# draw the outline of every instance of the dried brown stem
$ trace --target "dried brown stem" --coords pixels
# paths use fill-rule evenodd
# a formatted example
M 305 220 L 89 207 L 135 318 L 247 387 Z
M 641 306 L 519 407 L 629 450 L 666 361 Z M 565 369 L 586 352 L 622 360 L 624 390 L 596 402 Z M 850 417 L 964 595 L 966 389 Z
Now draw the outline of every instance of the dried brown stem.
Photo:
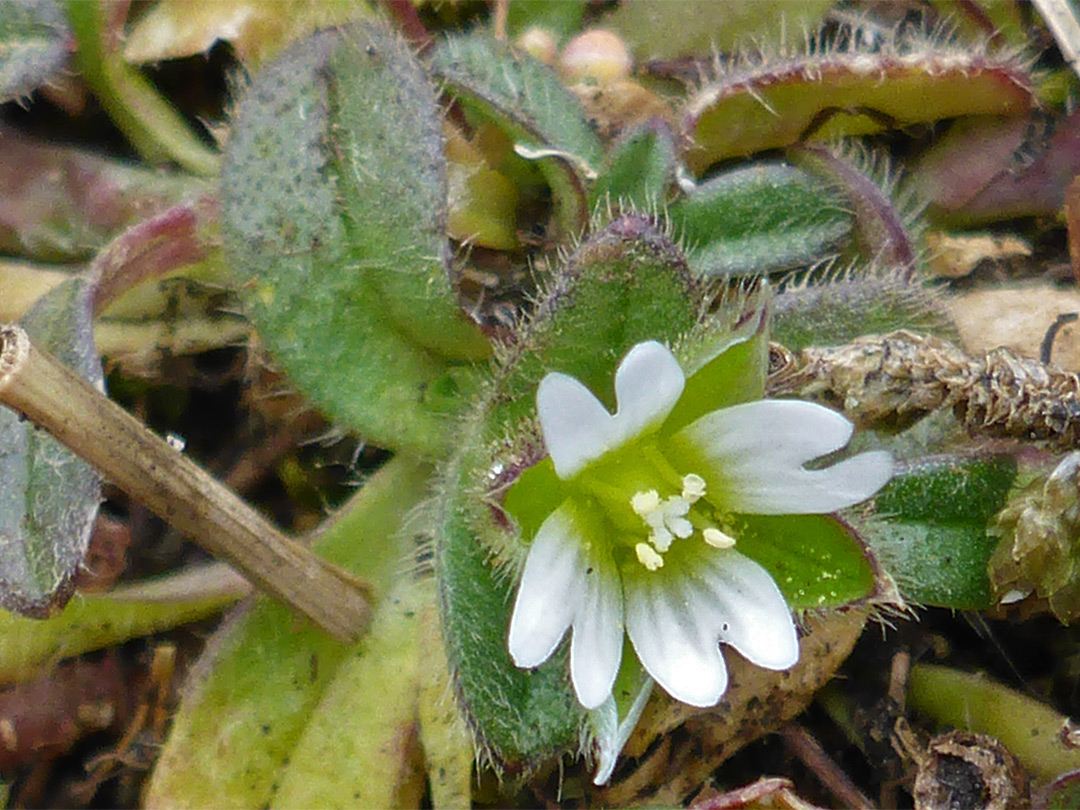
M 815 775 L 825 788 L 846 807 L 856 810 L 873 810 L 874 805 L 854 784 L 847 775 L 808 731 L 797 723 L 792 722 L 779 729 L 778 733 L 790 751 L 802 761 Z
M 45 429 L 157 515 L 233 565 L 257 586 L 277 597 L 339 639 L 352 640 L 367 628 L 371 608 L 356 579 L 279 532 L 230 490 L 57 360 L 37 350 L 19 326 L 4 326 L 0 328 L 0 401 Z
M 1057 451 L 1080 448 L 1080 377 L 1055 366 L 1019 356 L 1005 349 L 996 349 L 980 357 L 971 357 L 945 340 L 898 330 L 887 335 L 867 336 L 840 347 L 810 347 L 796 353 L 776 344 L 771 345 L 769 396 L 793 395 L 826 403 L 843 411 L 859 426 L 904 426 L 939 408 L 950 408 L 971 434 L 1040 442 Z

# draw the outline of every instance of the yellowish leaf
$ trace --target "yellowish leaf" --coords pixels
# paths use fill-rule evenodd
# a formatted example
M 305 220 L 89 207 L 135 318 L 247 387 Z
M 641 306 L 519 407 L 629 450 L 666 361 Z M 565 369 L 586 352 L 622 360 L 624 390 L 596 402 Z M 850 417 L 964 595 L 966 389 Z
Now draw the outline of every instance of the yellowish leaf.
M 271 57 L 290 43 L 319 28 L 365 18 L 371 14 L 370 5 L 362 0 L 278 0 L 272 3 L 261 0 L 159 0 L 128 32 L 124 53 L 126 60 L 136 64 L 184 57 L 207 52 L 219 40 L 231 43 L 241 61 L 251 68 Z

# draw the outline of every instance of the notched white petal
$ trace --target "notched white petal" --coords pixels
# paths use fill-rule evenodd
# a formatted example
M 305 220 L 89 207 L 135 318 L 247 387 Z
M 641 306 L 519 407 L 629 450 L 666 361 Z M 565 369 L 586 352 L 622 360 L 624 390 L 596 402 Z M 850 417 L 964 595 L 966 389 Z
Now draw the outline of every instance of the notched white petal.
M 573 621 L 570 661 L 571 679 L 579 702 L 587 709 L 593 709 L 601 705 L 611 694 L 621 659 L 624 636 L 622 590 L 617 570 L 610 558 L 597 554 L 591 555 L 583 578 L 584 594 Z
M 707 414 L 677 433 L 675 441 L 691 444 L 709 468 L 705 476 L 723 490 L 725 507 L 750 514 L 815 514 L 832 512 L 868 499 L 892 477 L 892 457 L 886 452 L 864 453 L 820 470 L 805 470 L 804 463 L 843 448 L 851 436 L 854 427 L 843 415 L 817 404 L 797 401 L 767 400 L 740 405 Z
M 664 570 L 636 576 L 624 576 L 624 588 L 627 631 L 645 670 L 675 699 L 700 708 L 715 705 L 726 690 L 728 681 L 727 670 L 719 649 L 717 636 L 704 633 L 685 601 L 681 586 L 685 573 L 676 570 L 671 577 Z
M 537 409 L 546 447 L 554 464 L 557 475 L 564 480 L 572 477 L 589 462 L 607 452 L 614 444 L 615 428 L 612 416 L 587 387 L 573 377 L 560 373 L 548 373 L 540 383 L 537 394 Z
M 761 565 L 734 550 L 707 550 L 697 552 L 695 563 L 699 578 L 695 578 L 690 601 L 696 602 L 696 615 L 722 643 L 730 644 L 752 663 L 767 669 L 782 670 L 794 665 L 799 657 L 798 637 L 790 609 L 772 577 Z
M 564 480 L 571 478 L 589 463 L 662 422 L 675 406 L 685 386 L 685 376 L 672 353 L 658 342 L 650 341 L 634 345 L 615 373 L 616 413 L 611 415 L 593 393 L 575 378 L 558 372 L 548 373 L 540 383 L 537 394 L 537 410 L 545 442 L 558 476 Z
M 570 625 L 583 592 L 584 569 L 581 551 L 584 541 L 576 524 L 570 504 L 564 504 L 547 518 L 539 529 L 528 554 L 511 619 L 508 638 L 508 650 L 516 666 L 526 668 L 538 667 L 553 653 Z
M 657 341 L 647 341 L 635 345 L 624 358 L 615 374 L 617 437 L 620 443 L 633 438 L 649 428 L 660 424 L 675 406 L 685 387 L 685 375 L 672 353 Z

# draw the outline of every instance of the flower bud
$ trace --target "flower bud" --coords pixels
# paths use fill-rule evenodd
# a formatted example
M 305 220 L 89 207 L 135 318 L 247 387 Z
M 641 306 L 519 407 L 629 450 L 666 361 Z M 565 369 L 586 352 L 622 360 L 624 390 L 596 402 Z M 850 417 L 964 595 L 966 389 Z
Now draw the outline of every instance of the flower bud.
M 632 60 L 627 46 L 617 34 L 601 29 L 593 29 L 582 33 L 570 40 L 560 54 L 558 65 L 560 74 L 568 84 L 572 84 L 590 80 L 600 84 L 605 84 L 624 79 L 630 75 L 632 68 Z
M 556 38 L 549 30 L 538 26 L 534 26 L 527 29 L 518 36 L 514 42 L 515 46 L 539 61 L 550 66 L 554 64 L 558 50 Z

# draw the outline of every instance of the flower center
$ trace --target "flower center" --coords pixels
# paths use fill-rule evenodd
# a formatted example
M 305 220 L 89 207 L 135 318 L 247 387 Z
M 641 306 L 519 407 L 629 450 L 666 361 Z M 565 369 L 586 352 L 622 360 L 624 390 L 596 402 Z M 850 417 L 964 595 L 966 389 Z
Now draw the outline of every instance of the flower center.
M 682 477 L 682 493 L 661 499 L 657 490 L 638 491 L 630 499 L 631 509 L 645 524 L 649 531 L 647 542 L 637 542 L 634 547 L 637 559 L 648 571 L 656 571 L 664 565 L 663 555 L 668 551 L 676 538 L 683 539 L 691 537 L 696 528 L 700 529 L 705 542 L 712 547 L 722 549 L 734 547 L 736 540 L 720 529 L 706 522 L 693 506 L 706 495 L 705 481 L 701 476 L 691 473 Z

